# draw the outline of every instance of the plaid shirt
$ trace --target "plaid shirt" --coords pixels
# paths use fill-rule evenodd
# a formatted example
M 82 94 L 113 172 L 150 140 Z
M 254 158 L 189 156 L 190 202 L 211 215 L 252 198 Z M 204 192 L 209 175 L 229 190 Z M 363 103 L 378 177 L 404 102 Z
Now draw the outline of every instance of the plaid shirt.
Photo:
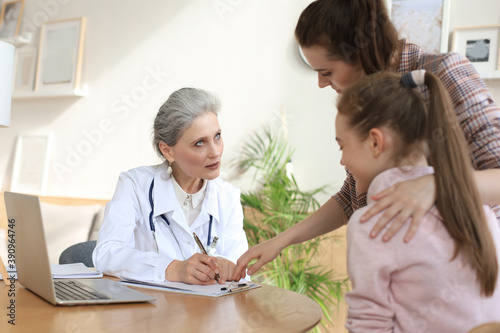
M 400 64 L 398 71 L 403 74 L 413 70 L 422 69 L 431 72 L 440 78 L 449 92 L 459 121 L 468 144 L 474 168 L 478 170 L 500 168 L 500 108 L 496 105 L 490 92 L 468 59 L 456 53 L 431 54 L 425 52 L 419 47 L 413 44 L 405 43 Z M 347 170 L 347 177 L 340 191 L 333 196 L 344 210 L 348 219 L 356 209 L 366 206 L 366 193 L 357 194 L 354 179 L 351 173 Z M 500 206 L 491 206 L 499 220 L 500 220 Z M 427 87 L 418 87 L 427 99 Z

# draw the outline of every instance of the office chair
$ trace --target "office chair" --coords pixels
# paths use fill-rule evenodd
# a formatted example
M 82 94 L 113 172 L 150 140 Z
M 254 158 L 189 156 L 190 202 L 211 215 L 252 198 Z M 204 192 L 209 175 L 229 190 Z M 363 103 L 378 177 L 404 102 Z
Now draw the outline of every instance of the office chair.
M 491 322 L 476 327 L 469 331 L 467 332 L 470 333 L 499 333 L 500 331 L 500 322 Z
M 96 240 L 89 241 L 78 243 L 69 247 L 62 252 L 59 258 L 59 264 L 82 263 L 88 267 L 94 267 L 92 259 L 92 255 L 93 251 L 96 246 Z

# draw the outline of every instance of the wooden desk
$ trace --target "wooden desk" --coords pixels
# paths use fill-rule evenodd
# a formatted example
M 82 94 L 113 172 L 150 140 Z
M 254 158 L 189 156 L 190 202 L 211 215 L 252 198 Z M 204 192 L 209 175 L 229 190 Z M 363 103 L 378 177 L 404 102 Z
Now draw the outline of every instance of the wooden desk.
M 1 282 L 0 288 L 1 292 L 0 301 L 1 312 L 0 333 L 13 332 L 124 332 L 204 332 L 208 333 L 231 332 L 306 332 L 318 324 L 322 316 L 321 308 L 316 302 L 302 295 L 286 290 L 266 285 L 259 288 L 227 296 L 217 298 L 180 294 L 157 290 L 141 288 L 136 289 L 158 298 L 155 302 L 147 303 L 89 306 L 75 306 L 71 307 L 53 306 L 29 291 L 16 282 L 15 313 L 15 326 L 8 323 L 9 303 L 12 298 L 8 296 L 9 288 Z

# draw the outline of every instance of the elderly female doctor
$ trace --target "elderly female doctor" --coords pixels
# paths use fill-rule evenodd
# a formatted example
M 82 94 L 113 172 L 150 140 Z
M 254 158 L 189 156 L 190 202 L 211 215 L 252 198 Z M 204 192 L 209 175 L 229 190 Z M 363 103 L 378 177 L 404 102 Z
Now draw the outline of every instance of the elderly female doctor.
M 173 93 L 159 110 L 155 120 L 153 144 L 158 153 L 165 161 L 161 165 L 140 167 L 121 173 L 113 199 L 107 204 L 102 226 L 100 230 L 96 247 L 93 253 L 93 261 L 97 270 L 109 275 L 151 281 L 173 281 L 194 284 L 214 284 L 219 273 L 218 282 L 223 283 L 232 277 L 237 259 L 249 248 L 243 226 L 243 217 L 239 189 L 217 178 L 220 172 L 223 142 L 217 116 L 220 104 L 217 97 L 201 89 L 183 88 Z M 209 255 L 201 254 L 193 234 L 197 235 Z

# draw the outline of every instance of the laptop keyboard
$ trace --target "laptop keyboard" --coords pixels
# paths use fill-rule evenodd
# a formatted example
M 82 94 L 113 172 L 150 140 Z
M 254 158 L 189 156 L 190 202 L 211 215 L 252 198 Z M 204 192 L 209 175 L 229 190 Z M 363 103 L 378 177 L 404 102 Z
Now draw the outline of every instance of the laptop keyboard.
M 71 280 L 67 281 L 55 280 L 54 284 L 56 295 L 56 297 L 62 300 L 105 300 L 110 298 L 96 290 L 77 281 Z

